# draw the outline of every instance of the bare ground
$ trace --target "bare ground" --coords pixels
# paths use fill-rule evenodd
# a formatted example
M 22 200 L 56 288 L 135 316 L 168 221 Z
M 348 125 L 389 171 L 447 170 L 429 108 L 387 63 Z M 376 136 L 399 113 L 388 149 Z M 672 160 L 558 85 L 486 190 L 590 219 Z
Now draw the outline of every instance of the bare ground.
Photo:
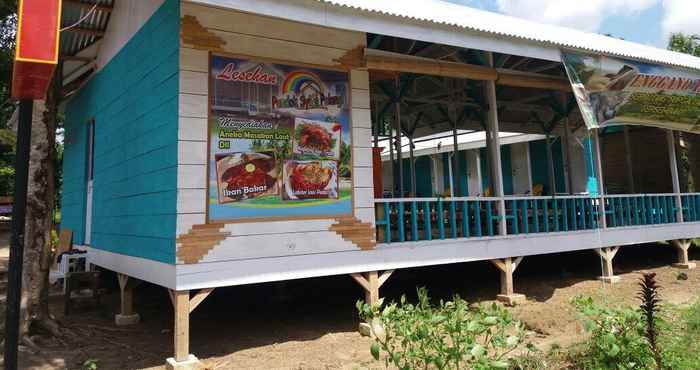
M 369 353 L 370 340 L 356 333 L 358 320 L 353 303 L 363 295 L 361 289 L 347 276 L 331 277 L 217 289 L 193 314 L 191 320 L 191 349 L 209 369 L 353 369 L 382 368 L 381 364 L 373 362 Z M 607 288 L 594 279 L 600 270 L 600 261 L 592 251 L 587 251 L 526 258 L 516 274 L 516 290 L 528 296 L 528 303 L 512 309 L 514 314 L 536 333 L 534 342 L 544 350 L 554 344 L 565 346 L 582 339 L 583 333 L 569 304 L 570 298 L 581 294 L 590 295 L 616 303 L 634 304 L 638 278 L 641 271 L 657 272 L 665 302 L 684 305 L 700 298 L 700 269 L 688 272 L 688 280 L 676 280 L 680 271 L 670 267 L 676 252 L 663 244 L 621 248 L 615 263 L 623 282 Z M 137 292 L 136 307 L 142 318 L 140 325 L 126 329 L 113 326 L 113 314 L 119 304 L 114 276 L 105 276 L 105 285 L 112 290 L 99 309 L 87 309 L 63 318 L 61 297 L 53 298 L 53 312 L 75 336 L 41 342 L 42 352 L 36 354 L 25 351 L 21 352 L 22 369 L 80 369 L 86 360 L 95 358 L 99 369 L 164 369 L 164 359 L 172 355 L 172 309 L 165 289 L 143 284 Z M 498 290 L 498 272 L 488 261 L 453 265 L 401 270 L 396 272 L 382 289 L 382 295 L 395 300 L 403 293 L 415 298 L 415 286 L 427 286 L 435 300 L 457 294 L 471 301 L 490 302 Z M 691 258 L 700 259 L 700 248 L 694 248 Z

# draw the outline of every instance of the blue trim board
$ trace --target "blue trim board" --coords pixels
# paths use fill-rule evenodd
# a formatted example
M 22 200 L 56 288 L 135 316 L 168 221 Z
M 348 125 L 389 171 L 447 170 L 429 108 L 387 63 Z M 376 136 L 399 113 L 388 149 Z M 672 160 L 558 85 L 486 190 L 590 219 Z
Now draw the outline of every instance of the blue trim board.
M 75 243 L 84 243 L 86 193 L 87 127 L 89 121 L 95 119 L 94 168 L 91 246 L 97 249 L 174 264 L 176 245 L 178 128 L 179 48 L 180 0 L 167 0 L 113 58 L 67 103 L 65 111 L 65 126 L 66 130 L 62 208 L 62 226 L 73 230 Z

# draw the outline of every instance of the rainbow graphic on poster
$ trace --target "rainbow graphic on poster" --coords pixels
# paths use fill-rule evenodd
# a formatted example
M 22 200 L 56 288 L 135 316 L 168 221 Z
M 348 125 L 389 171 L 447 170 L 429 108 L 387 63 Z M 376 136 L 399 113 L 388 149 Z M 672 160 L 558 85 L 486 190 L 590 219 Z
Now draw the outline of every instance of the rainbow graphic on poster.
M 300 94 L 310 87 L 317 93 L 325 93 L 325 87 L 319 76 L 307 70 L 298 70 L 288 74 L 282 85 L 282 93 L 291 93 Z
M 210 60 L 210 87 L 208 199 L 208 221 L 223 222 L 245 220 L 294 219 L 323 218 L 352 215 L 353 207 L 351 137 L 349 95 L 350 88 L 348 72 L 213 55 Z

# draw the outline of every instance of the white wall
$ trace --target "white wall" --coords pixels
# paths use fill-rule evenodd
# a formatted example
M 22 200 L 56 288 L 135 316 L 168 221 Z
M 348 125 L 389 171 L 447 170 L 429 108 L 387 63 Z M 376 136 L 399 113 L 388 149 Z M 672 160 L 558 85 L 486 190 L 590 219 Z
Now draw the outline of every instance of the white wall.
M 165 0 L 117 0 L 111 13 L 109 23 L 102 39 L 99 44 L 97 62 L 98 70 L 105 66 L 119 51 L 136 32 L 140 29 L 159 7 L 163 4 Z
M 512 144 L 511 147 L 511 158 L 513 181 L 513 191 L 515 195 L 531 194 L 532 190 L 531 169 L 529 146 L 529 142 L 527 142 Z
M 193 16 L 204 29 L 207 35 L 223 41 L 221 49 L 214 52 L 278 60 L 291 64 L 309 64 L 339 68 L 337 60 L 350 50 L 365 45 L 365 34 L 335 30 L 183 2 L 182 16 Z M 208 78 L 209 50 L 202 46 L 189 44 L 181 39 L 180 70 L 178 188 L 178 205 L 177 236 L 187 234 L 193 226 L 206 223 L 205 207 L 206 203 L 207 155 Z M 317 253 L 360 250 L 357 246 L 328 229 L 336 221 L 330 218 L 325 220 L 281 221 L 258 223 L 239 223 L 226 225 L 223 230 L 231 235 L 213 248 L 200 262 L 211 262 Z M 354 70 L 350 72 L 351 90 L 351 111 L 353 156 L 353 211 L 356 218 L 366 223 L 374 224 L 371 126 L 369 100 L 369 76 L 367 71 Z

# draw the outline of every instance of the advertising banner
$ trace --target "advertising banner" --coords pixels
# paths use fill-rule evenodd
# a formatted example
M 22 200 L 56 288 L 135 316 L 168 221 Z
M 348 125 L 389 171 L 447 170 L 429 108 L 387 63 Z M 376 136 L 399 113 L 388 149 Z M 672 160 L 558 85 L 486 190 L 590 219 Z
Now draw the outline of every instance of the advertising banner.
M 348 74 L 344 72 L 286 65 L 212 55 L 210 70 L 209 165 L 208 217 L 210 221 L 232 221 L 251 218 L 309 218 L 352 214 L 351 148 Z
M 610 57 L 586 55 L 572 52 L 562 52 L 562 59 L 585 122 L 589 129 L 603 127 L 610 125 L 644 125 L 690 132 L 700 132 L 700 73 L 695 73 L 687 70 Z

